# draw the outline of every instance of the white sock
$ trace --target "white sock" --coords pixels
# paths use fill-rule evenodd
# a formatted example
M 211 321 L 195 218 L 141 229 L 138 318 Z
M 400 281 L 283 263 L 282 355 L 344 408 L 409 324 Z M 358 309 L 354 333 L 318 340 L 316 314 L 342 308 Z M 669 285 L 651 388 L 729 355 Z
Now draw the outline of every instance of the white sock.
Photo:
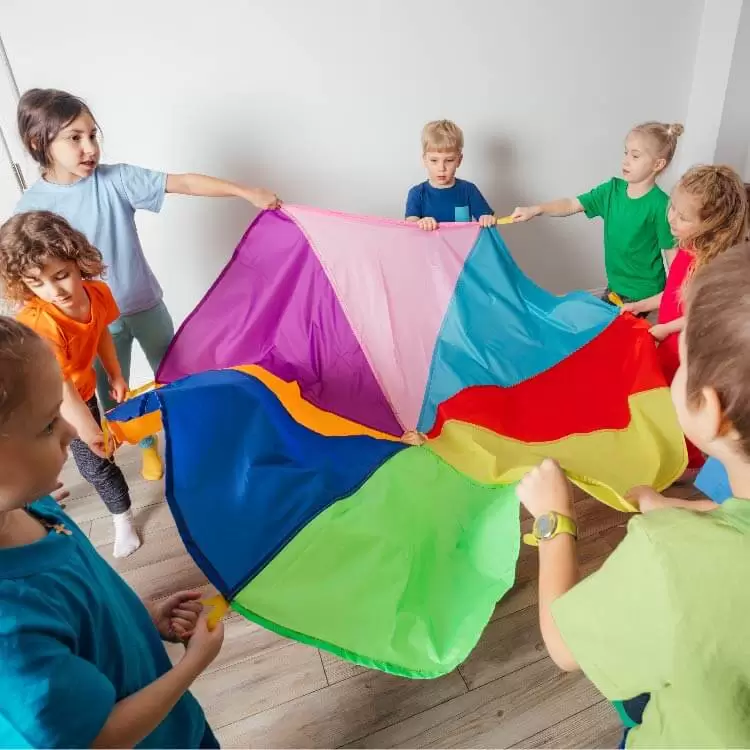
M 141 541 L 135 527 L 131 510 L 118 514 L 112 514 L 115 530 L 115 537 L 113 555 L 116 558 L 123 558 L 128 556 L 137 550 L 141 545 Z

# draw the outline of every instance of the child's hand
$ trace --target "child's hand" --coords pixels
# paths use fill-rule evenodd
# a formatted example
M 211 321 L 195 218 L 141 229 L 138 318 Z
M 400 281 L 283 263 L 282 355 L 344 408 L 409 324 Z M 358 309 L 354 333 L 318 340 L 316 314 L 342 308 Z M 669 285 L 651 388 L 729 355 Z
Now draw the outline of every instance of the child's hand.
M 644 310 L 641 302 L 631 302 L 629 303 L 625 303 L 621 306 L 619 310 L 620 314 L 629 313 L 637 315 L 647 311 Z
M 269 210 L 278 208 L 281 204 L 280 198 L 273 192 L 264 188 L 249 188 L 243 195 L 247 201 L 251 203 L 258 208 Z
M 524 222 L 532 219 L 541 214 L 541 211 L 538 206 L 533 206 L 531 207 L 516 207 L 511 216 L 514 222 Z
M 480 217 L 479 222 L 480 226 L 484 228 L 489 228 L 495 226 L 497 222 L 495 215 L 484 215 Z
M 186 652 L 183 658 L 190 661 L 197 674 L 201 673 L 217 656 L 221 648 L 224 638 L 224 626 L 220 620 L 212 630 L 208 630 L 206 613 L 202 613 L 198 619 L 192 635 L 186 645 Z
M 117 403 L 122 403 L 126 399 L 128 391 L 128 384 L 121 375 L 119 378 L 115 378 L 110 383 L 110 394 Z
M 419 228 L 425 231 L 435 231 L 438 227 L 438 223 L 434 218 L 430 217 L 425 217 L 418 220 L 417 224 Z
M 658 341 L 662 341 L 667 338 L 670 332 L 666 325 L 662 324 L 657 324 L 650 327 L 649 331 L 653 338 Z
M 97 428 L 93 428 L 89 431 L 79 432 L 79 439 L 87 445 L 91 451 L 101 458 L 107 458 L 105 439 L 102 430 Z
M 534 518 L 551 511 L 573 518 L 574 514 L 572 486 L 558 464 L 551 459 L 545 459 L 540 465 L 530 471 L 519 483 L 517 487 L 517 495 L 520 501 Z
M 153 621 L 163 640 L 173 642 L 181 642 L 192 636 L 200 615 L 203 610 L 203 606 L 200 600 L 202 595 L 198 592 L 184 591 L 175 594 L 162 601 L 151 603 L 150 610 Z
M 626 493 L 625 498 L 639 509 L 641 513 L 646 513 L 666 506 L 665 498 L 649 486 L 644 485 L 642 486 L 636 486 Z

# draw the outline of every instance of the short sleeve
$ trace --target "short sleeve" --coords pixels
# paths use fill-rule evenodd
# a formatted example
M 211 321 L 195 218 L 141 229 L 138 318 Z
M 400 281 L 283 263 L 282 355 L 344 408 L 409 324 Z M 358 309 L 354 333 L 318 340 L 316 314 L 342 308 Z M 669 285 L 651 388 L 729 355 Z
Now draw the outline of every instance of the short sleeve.
M 89 662 L 75 655 L 63 642 L 27 624 L 23 631 L 0 636 L 0 693 L 3 697 L 0 707 L 0 743 L 4 746 L 26 744 L 31 747 L 65 748 L 90 747 L 106 722 L 116 702 L 116 692 L 110 681 Z
M 563 639 L 585 674 L 609 700 L 622 700 L 661 688 L 670 680 L 675 613 L 671 610 L 667 579 L 656 546 L 648 534 L 644 517 L 637 517 L 630 522 L 626 537 L 599 571 L 585 579 L 552 605 L 552 614 Z
M 485 215 L 494 215 L 494 212 L 476 185 L 469 183 L 469 206 L 471 215 L 474 220 L 478 220 Z
M 418 185 L 411 188 L 408 193 L 407 197 L 405 215 L 406 218 L 413 217 L 423 218 L 422 193 L 421 186 Z
M 57 323 L 41 310 L 34 306 L 26 306 L 16 316 L 18 321 L 35 331 L 47 344 L 53 352 L 60 368 L 64 380 L 69 380 L 76 371 L 72 364 L 64 336 Z
M 665 200 L 656 210 L 656 218 L 655 216 L 657 235 L 660 250 L 667 250 L 675 248 L 675 241 L 670 228 L 667 215 L 668 211 L 668 201 Z
M 610 180 L 598 186 L 586 193 L 579 195 L 578 199 L 582 206 L 587 217 L 592 218 L 600 217 L 604 216 L 605 210 L 614 185 L 614 180 Z
M 120 312 L 113 295 L 108 285 L 103 282 L 96 282 L 96 288 L 99 293 L 99 297 L 97 301 L 98 307 L 97 313 L 101 315 L 105 320 L 106 325 L 109 325 L 120 317 Z
M 120 163 L 119 168 L 120 186 L 127 200 L 134 209 L 143 209 L 158 213 L 161 210 L 166 192 L 166 173 Z

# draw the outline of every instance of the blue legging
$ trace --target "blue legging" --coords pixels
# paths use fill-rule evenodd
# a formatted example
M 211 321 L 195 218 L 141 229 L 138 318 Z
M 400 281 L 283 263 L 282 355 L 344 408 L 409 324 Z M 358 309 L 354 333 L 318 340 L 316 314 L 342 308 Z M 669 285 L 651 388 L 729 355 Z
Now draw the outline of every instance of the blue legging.
M 164 303 L 160 301 L 156 306 L 143 312 L 122 316 L 110 325 L 110 329 L 123 376 L 129 383 L 133 342 L 137 341 L 143 350 L 153 372 L 156 373 L 174 335 L 174 327 L 172 319 Z M 97 394 L 105 412 L 117 405 L 109 394 L 109 380 L 98 359 L 95 364 L 97 378 Z M 146 448 L 154 443 L 154 437 L 147 437 L 140 443 L 141 447 Z

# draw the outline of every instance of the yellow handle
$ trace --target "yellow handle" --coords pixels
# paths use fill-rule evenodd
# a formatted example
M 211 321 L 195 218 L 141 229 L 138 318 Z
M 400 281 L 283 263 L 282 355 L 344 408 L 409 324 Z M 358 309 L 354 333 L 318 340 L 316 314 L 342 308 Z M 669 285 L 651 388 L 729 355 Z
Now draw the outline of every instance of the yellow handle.
M 202 601 L 203 605 L 211 608 L 211 610 L 207 616 L 207 626 L 209 630 L 213 630 L 216 626 L 223 618 L 229 610 L 229 605 L 222 595 L 217 595 L 204 600 Z
M 610 292 L 608 296 L 609 301 L 616 306 L 621 307 L 625 304 L 624 303 L 620 296 L 614 292 Z
M 507 216 L 503 217 L 497 218 L 496 223 L 499 225 L 511 224 L 514 223 L 514 219 L 510 216 Z

